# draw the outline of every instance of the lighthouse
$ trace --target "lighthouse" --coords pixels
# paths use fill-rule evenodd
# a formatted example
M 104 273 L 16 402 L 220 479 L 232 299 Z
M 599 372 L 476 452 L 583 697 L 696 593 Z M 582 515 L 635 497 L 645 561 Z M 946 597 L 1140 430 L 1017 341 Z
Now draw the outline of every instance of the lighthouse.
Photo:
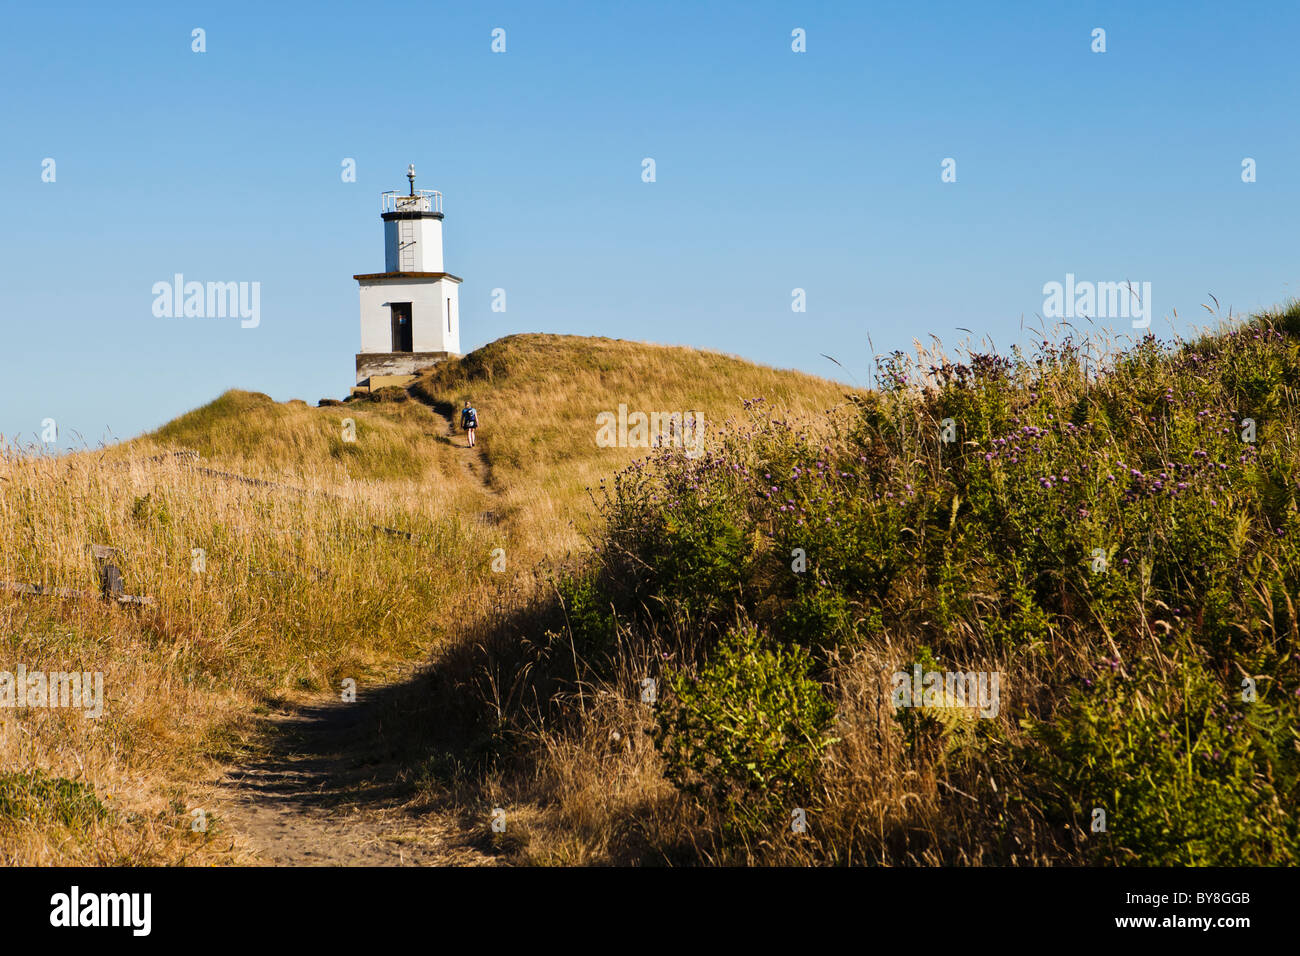
M 356 360 L 357 385 L 372 388 L 406 383 L 418 372 L 459 352 L 458 288 L 462 279 L 443 270 L 442 199 L 440 192 L 415 188 L 415 166 L 409 165 L 407 173 L 409 192 L 387 191 L 381 194 L 381 217 L 384 226 L 385 262 L 384 272 L 354 275 L 359 284 L 361 340 Z

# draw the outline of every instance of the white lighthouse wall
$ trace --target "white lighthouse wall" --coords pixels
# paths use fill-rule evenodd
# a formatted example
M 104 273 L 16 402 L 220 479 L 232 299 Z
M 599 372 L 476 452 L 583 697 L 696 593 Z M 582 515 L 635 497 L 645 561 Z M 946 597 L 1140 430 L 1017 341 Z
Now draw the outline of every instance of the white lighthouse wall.
M 429 280 L 360 282 L 361 353 L 392 352 L 391 303 L 411 302 L 413 345 L 414 352 L 448 352 L 459 354 L 459 329 L 458 284 L 448 279 Z M 451 327 L 448 331 L 448 300 L 450 300 Z
M 426 272 L 443 272 L 442 219 L 426 218 L 415 220 L 384 220 L 385 250 L 385 272 L 400 271 L 399 245 L 402 232 L 400 222 L 407 222 L 413 227 L 409 234 L 415 239 L 414 254 L 414 267 L 405 271 Z
M 393 272 L 398 271 L 398 230 L 396 221 L 384 221 L 385 257 L 385 272 Z
M 459 333 L 458 284 L 447 278 L 428 282 L 425 287 L 425 296 L 419 304 L 413 306 L 414 351 L 444 351 L 459 354 Z
M 445 350 L 460 355 L 459 326 L 459 314 L 458 297 L 459 283 L 445 279 L 440 281 L 443 313 L 442 328 L 446 343 Z
M 387 306 L 390 296 L 391 287 L 385 284 L 369 283 L 361 282 L 360 289 L 361 352 L 391 352 L 391 312 Z
M 442 219 L 430 219 L 417 220 L 416 271 L 433 272 L 444 272 L 443 259 Z

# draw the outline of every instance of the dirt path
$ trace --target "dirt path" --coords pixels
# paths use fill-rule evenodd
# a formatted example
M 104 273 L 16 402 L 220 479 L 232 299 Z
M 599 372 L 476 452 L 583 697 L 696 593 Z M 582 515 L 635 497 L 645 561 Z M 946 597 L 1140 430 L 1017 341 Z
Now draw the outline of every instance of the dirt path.
M 497 492 L 492 483 L 490 468 L 483 452 L 481 443 L 469 448 L 466 433 L 455 425 L 459 414 L 452 406 L 430 405 L 433 411 L 444 419 L 448 439 L 463 455 L 462 464 L 472 481 L 480 486 L 489 495 L 496 496 Z M 484 521 L 495 525 L 499 520 L 498 512 L 488 509 L 481 517 Z
M 396 687 L 391 684 L 347 704 L 337 698 L 315 698 L 286 708 L 269 717 L 269 752 L 244 767 L 229 768 L 215 786 L 221 825 L 257 863 L 285 866 L 490 865 L 496 861 L 467 842 L 463 825 L 448 814 L 410 808 L 410 787 L 397 760 L 384 748 L 380 699 Z M 464 466 L 474 482 L 495 498 L 488 465 L 480 448 L 467 448 L 464 433 L 453 428 L 452 408 L 431 407 L 444 421 L 449 440 L 465 453 Z M 480 517 L 495 525 L 498 513 L 488 509 Z
M 492 858 L 465 844 L 460 826 L 446 815 L 406 808 L 408 793 L 396 762 L 376 753 L 376 726 L 368 702 L 360 695 L 355 703 L 322 700 L 271 716 L 274 744 L 271 753 L 247 767 L 230 769 L 218 785 L 223 826 L 262 864 L 293 866 L 330 865 L 396 866 L 401 865 L 480 865 L 492 863 Z

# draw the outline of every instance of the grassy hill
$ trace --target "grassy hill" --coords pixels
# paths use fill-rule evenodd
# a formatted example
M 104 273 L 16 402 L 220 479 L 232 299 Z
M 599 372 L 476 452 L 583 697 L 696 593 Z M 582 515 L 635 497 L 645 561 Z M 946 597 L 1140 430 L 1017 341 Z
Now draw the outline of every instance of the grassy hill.
M 333 697 L 347 678 L 382 691 L 367 749 L 401 764 L 397 781 L 413 814 L 451 815 L 458 835 L 510 861 L 536 863 L 1293 864 L 1300 860 L 1300 535 L 1300 305 L 1182 342 L 1143 341 L 1102 355 L 1069 337 L 1010 354 L 888 356 L 871 393 L 714 354 L 599 339 L 516 335 L 432 370 L 406 391 L 319 408 L 234 391 L 145 437 L 99 454 L 0 459 L 0 578 L 84 588 L 93 573 L 90 543 L 119 546 L 129 591 L 157 598 L 143 610 L 0 594 L 5 660 L 105 672 L 110 706 L 102 720 L 31 708 L 0 726 L 0 850 L 5 862 L 229 862 L 240 858 L 218 813 L 204 835 L 188 826 L 216 762 L 243 760 L 260 745 L 258 715 L 277 702 Z M 703 411 L 707 424 L 704 452 L 598 445 L 598 418 L 623 406 L 644 412 Z M 480 449 L 471 452 L 447 421 L 467 397 L 481 412 Z M 488 832 L 485 812 L 500 806 L 510 820 L 506 833 Z
M 35 669 L 104 672 L 107 706 L 97 721 L 66 709 L 29 708 L 0 723 L 0 854 L 5 863 L 230 861 L 238 858 L 216 811 L 205 834 L 191 831 L 191 812 L 212 803 L 204 785 L 219 762 L 243 759 L 259 744 L 257 717 L 279 702 L 337 692 L 349 677 L 364 690 L 401 676 L 433 650 L 456 640 L 504 598 L 524 602 L 536 587 L 530 568 L 581 549 L 586 491 L 639 452 L 595 445 L 594 417 L 622 400 L 636 407 L 700 409 L 714 423 L 739 407 L 738 396 L 767 394 L 801 412 L 824 408 L 843 398 L 835 384 L 691 350 L 570 337 L 516 336 L 442 367 L 407 394 L 318 407 L 235 390 L 141 438 L 104 450 L 42 460 L 9 453 L 0 459 L 0 581 L 94 590 L 97 571 L 91 545 L 116 547 L 128 593 L 153 597 L 150 608 L 115 608 L 95 599 L 32 598 L 0 590 L 2 659 Z M 430 403 L 457 404 L 468 389 L 483 415 L 482 456 L 471 453 Z M 490 569 L 497 547 L 508 555 L 508 571 Z
M 493 487 L 503 495 L 505 512 L 538 552 L 559 556 L 580 546 L 581 536 L 594 526 L 588 491 L 619 468 L 648 453 L 647 447 L 603 448 L 596 446 L 597 418 L 603 411 L 617 416 L 620 404 L 645 412 L 704 412 L 706 440 L 743 412 L 743 400 L 758 396 L 800 418 L 817 418 L 846 399 L 847 387 L 800 373 L 766 368 L 720 353 L 599 338 L 530 334 L 505 337 L 460 359 L 438 365 L 418 381 L 411 392 L 449 414 L 470 397 L 481 416 L 480 442 L 492 469 Z
M 447 647 L 413 692 L 407 747 L 425 743 L 424 798 L 504 807 L 514 823 L 511 853 L 527 862 L 1268 865 L 1300 862 L 1300 629 L 1300 481 L 1300 304 L 1190 341 L 1163 345 L 1151 337 L 1102 357 L 1069 338 L 1010 355 L 892 356 L 881 362 L 882 391 L 858 396 L 822 430 L 809 430 L 751 403 L 749 420 L 696 459 L 666 451 L 624 470 L 603 498 L 595 551 L 510 617 Z

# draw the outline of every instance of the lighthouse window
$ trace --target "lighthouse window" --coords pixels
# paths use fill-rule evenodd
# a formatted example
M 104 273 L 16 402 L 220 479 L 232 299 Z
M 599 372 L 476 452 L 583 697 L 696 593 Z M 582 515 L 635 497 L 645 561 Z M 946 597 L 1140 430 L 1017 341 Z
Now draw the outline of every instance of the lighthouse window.
M 451 330 L 451 300 L 449 297 L 447 300 L 447 324 L 448 332 L 452 331 Z
M 392 352 L 413 352 L 412 314 L 411 303 L 391 303 Z

